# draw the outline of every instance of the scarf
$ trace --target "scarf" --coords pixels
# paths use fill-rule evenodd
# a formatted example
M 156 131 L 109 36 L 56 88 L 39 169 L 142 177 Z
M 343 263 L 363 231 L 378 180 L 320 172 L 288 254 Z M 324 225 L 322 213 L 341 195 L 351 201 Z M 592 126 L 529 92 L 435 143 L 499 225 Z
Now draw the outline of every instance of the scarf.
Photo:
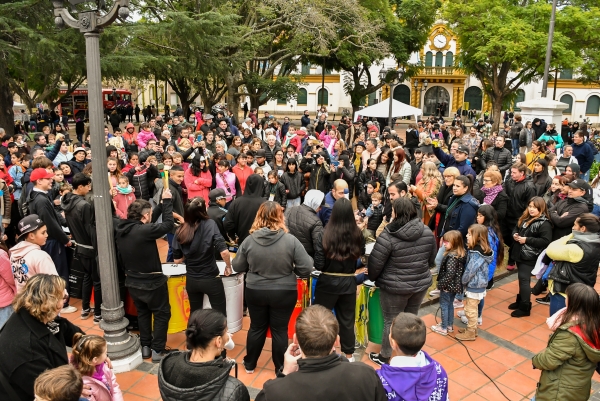
M 495 199 L 498 194 L 502 191 L 503 187 L 501 185 L 497 185 L 495 186 L 490 188 L 486 187 L 482 187 L 481 189 L 485 194 L 484 200 L 484 204 L 491 205 L 491 204 Z
M 286 150 L 290 143 L 290 140 L 295 137 L 296 137 L 297 134 L 292 134 L 288 133 L 285 140 L 284 147 Z
M 120 194 L 124 194 L 125 195 L 130 194 L 133 190 L 132 186 L 129 185 L 127 188 L 123 188 L 118 186 L 116 188 Z

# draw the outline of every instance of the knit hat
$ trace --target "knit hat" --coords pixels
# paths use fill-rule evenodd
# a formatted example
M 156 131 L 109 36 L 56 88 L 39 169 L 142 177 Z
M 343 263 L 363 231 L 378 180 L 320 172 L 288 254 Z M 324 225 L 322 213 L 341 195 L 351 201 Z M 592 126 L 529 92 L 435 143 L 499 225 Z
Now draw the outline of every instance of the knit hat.
M 324 193 L 319 190 L 313 189 L 307 192 L 305 196 L 304 202 L 303 204 L 307 206 L 316 211 L 320 208 L 322 204 L 325 196 Z

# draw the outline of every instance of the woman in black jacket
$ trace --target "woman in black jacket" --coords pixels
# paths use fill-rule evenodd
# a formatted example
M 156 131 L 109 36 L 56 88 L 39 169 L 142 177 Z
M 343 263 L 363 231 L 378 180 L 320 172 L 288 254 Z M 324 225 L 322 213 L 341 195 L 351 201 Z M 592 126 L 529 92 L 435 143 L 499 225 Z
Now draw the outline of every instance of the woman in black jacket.
M 291 158 L 286 161 L 286 171 L 281 175 L 280 181 L 285 186 L 287 202 L 287 208 L 301 205 L 301 196 L 305 189 L 305 181 L 303 175 L 298 170 L 298 164 L 296 159 Z
M 330 219 L 323 232 L 323 250 L 325 257 L 325 263 L 315 289 L 315 303 L 323 305 L 328 309 L 335 309 L 336 315 L 340 328 L 339 332 L 341 344 L 341 350 L 349 360 L 353 362 L 353 355 L 355 348 L 355 336 L 354 329 L 356 298 L 356 282 L 355 278 L 356 262 L 364 252 L 365 241 L 360 230 L 354 220 L 352 205 L 349 200 L 343 198 L 336 201 L 333 207 Z
M 162 399 L 166 401 L 209 399 L 213 401 L 250 401 L 249 391 L 242 382 L 229 374 L 235 365 L 235 361 L 222 358 L 223 350 L 233 350 L 234 344 L 232 337 L 227 331 L 227 318 L 214 308 L 194 311 L 190 316 L 185 334 L 188 351 L 171 353 L 161 360 L 158 373 L 158 383 Z
M 511 317 L 518 317 L 529 316 L 532 305 L 530 301 L 531 291 L 531 274 L 538 258 L 542 251 L 545 250 L 552 240 L 552 225 L 548 213 L 546 202 L 540 197 L 535 196 L 530 200 L 526 209 L 513 230 L 513 238 L 514 242 L 510 250 L 511 259 L 515 260 L 518 268 L 519 290 L 515 302 L 509 305 L 508 309 L 513 310 Z
M 380 184 L 379 189 L 379 193 L 384 193 L 386 184 L 385 183 L 385 179 L 382 173 L 377 170 L 377 161 L 374 159 L 369 159 L 367 162 L 367 167 L 359 176 L 359 181 L 358 186 L 360 192 L 365 191 L 367 184 L 371 181 L 375 181 Z
M 174 263 L 186 263 L 186 289 L 190 303 L 190 313 L 203 308 L 204 295 L 207 294 L 212 307 L 226 315 L 226 301 L 224 288 L 216 262 L 215 251 L 219 252 L 226 265 L 224 275 L 229 276 L 232 272 L 229 251 L 216 223 L 208 217 L 205 200 L 201 197 L 196 197 L 187 201 L 184 208 L 184 223 L 177 230 L 172 243 Z
M 378 238 L 370 255 L 367 266 L 369 279 L 375 282 L 380 291 L 380 301 L 384 319 L 384 328 L 382 346 L 380 354 L 370 352 L 369 357 L 376 364 L 389 363 L 392 352 L 389 340 L 389 334 L 392 321 L 401 312 L 417 314 L 422 301 L 432 283 L 430 268 L 435 263 L 436 249 L 435 239 L 430 229 L 424 225 L 418 216 L 417 207 L 410 199 L 400 198 L 393 201 L 392 214 L 392 222 L 388 224 Z
M 548 161 L 544 158 L 539 158 L 534 162 L 533 166 L 533 170 L 532 177 L 534 186 L 536 190 L 536 195 L 541 197 L 545 194 L 552 183 L 552 179 L 548 172 Z
M 6 323 L 0 336 L 0 371 L 6 378 L 8 383 L 20 401 L 30 401 L 34 399 L 34 381 L 44 371 L 68 364 L 68 358 L 66 347 L 71 347 L 74 334 L 83 333 L 81 329 L 58 315 L 63 306 L 63 299 L 66 295 L 65 281 L 57 275 L 37 274 L 29 279 L 25 287 L 16 297 L 13 303 L 15 312 Z M 0 400 L 12 400 L 4 385 L 0 385 Z

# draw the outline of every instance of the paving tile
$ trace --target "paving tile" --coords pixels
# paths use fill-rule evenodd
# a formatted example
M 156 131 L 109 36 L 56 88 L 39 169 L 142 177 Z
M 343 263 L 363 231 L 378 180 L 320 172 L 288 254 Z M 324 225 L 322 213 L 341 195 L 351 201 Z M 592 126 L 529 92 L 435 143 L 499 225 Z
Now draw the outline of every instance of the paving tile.
M 255 379 L 252 383 L 252 387 L 260 389 L 262 389 L 265 382 L 272 379 L 275 379 L 276 375 L 274 371 L 270 370 L 263 369 L 260 373 Z
M 121 373 L 117 374 L 117 381 L 122 391 L 127 391 L 143 377 L 147 374 L 146 373 L 138 370 L 133 370 L 133 371 Z
M 528 321 L 528 317 L 523 317 L 525 318 L 513 318 L 503 323 L 509 327 L 519 331 L 523 333 L 526 333 L 533 329 L 537 327 L 537 325 L 533 323 Z
M 432 333 L 428 335 L 427 334 L 426 343 L 427 346 L 439 351 L 450 347 L 456 343 L 456 340 L 452 339 L 447 336 L 443 336 L 436 333 Z
M 500 324 L 494 326 L 487 330 L 488 332 L 497 336 L 505 340 L 510 341 L 519 336 L 521 332 L 511 328 L 504 323 Z
M 499 377 L 507 372 L 510 368 L 484 355 L 474 361 L 476 362 L 469 362 L 466 366 L 478 371 L 488 376 L 493 379 Z
M 257 362 L 257 367 L 258 367 L 262 368 L 267 367 L 268 364 L 272 362 L 272 356 L 270 351 L 267 351 L 263 350 L 260 355 Z M 274 369 L 273 365 L 269 365 L 272 370 Z
M 501 384 L 497 383 L 495 384 L 501 389 L 502 393 L 498 389 L 494 384 L 490 382 L 479 389 L 476 393 L 480 400 L 491 401 L 506 401 L 506 398 L 501 394 L 504 393 L 511 401 L 521 401 L 525 398 L 520 394 Z
M 247 339 L 248 331 L 244 330 L 241 330 L 233 334 L 232 336 L 235 344 L 244 345 L 245 347 Z
M 433 355 L 433 359 L 440 363 L 445 370 L 449 374 L 459 369 L 463 366 L 463 363 L 456 360 L 444 354 L 444 352 L 441 352 L 434 356 Z
M 537 382 L 529 377 L 515 370 L 511 370 L 506 373 L 498 378 L 496 381 L 506 386 L 524 396 L 528 395 L 533 390 L 536 388 Z
M 137 382 L 129 391 L 130 393 L 144 397 L 155 399 L 160 397 L 160 394 L 158 386 L 158 379 L 156 375 L 147 374 Z
M 513 344 L 517 345 L 532 352 L 537 354 L 546 348 L 547 342 L 534 337 L 528 334 L 524 334 L 512 340 Z
M 476 341 L 464 342 L 463 344 L 471 351 L 473 350 L 478 352 L 481 354 L 485 354 L 499 347 L 498 345 L 491 342 L 482 338 L 478 338 Z
M 453 373 L 453 377 L 458 379 L 459 383 L 471 391 L 475 391 L 480 388 L 484 385 L 490 380 L 477 369 L 474 369 L 468 366 L 464 366 Z
M 124 401 L 144 401 L 157 400 L 157 401 L 161 398 L 160 397 L 156 398 L 149 398 L 143 397 L 130 393 L 125 393 L 123 394 L 124 398 Z
M 462 344 L 456 344 L 442 351 L 440 351 L 438 355 L 441 354 L 445 355 L 462 363 L 463 364 L 467 364 L 471 359 L 468 354 L 466 349 Z M 478 352 L 473 350 L 468 350 L 472 358 L 475 359 L 479 358 L 482 355 Z
M 486 356 L 493 360 L 497 361 L 510 368 L 519 364 L 528 359 L 516 353 L 503 348 L 498 348 L 486 354 Z
M 453 381 L 455 380 L 450 379 L 449 382 L 449 396 L 450 400 L 461 400 L 466 397 L 471 393 L 471 390 L 467 389 L 462 385 L 458 383 L 461 383 L 462 383 L 462 379 L 460 382 Z
M 509 319 L 511 315 L 504 310 L 501 310 L 495 307 L 491 307 L 493 308 L 484 308 L 482 315 L 482 318 L 484 322 L 488 319 L 491 319 L 497 322 L 503 322 Z

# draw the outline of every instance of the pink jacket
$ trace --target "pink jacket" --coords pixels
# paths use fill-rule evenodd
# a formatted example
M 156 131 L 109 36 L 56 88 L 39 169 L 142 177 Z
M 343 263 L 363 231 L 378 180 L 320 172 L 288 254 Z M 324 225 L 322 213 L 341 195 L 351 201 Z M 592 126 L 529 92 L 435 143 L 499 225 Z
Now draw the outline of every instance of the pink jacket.
M 337 138 L 331 138 L 327 132 L 327 130 L 325 130 L 320 134 L 319 139 L 323 142 L 325 147 L 330 154 L 332 153 L 336 142 L 337 142 Z
M 38 245 L 25 241 L 21 241 L 10 249 L 10 262 L 16 287 L 18 294 L 24 287 L 28 279 L 36 274 L 42 273 L 47 274 L 58 275 L 55 265 L 49 254 L 42 250 Z
M 90 385 L 91 387 L 92 394 L 89 398 L 89 401 L 124 401 L 123 395 L 117 382 L 116 377 L 112 370 L 105 364 L 103 370 L 109 389 L 106 384 L 89 376 L 83 376 L 83 381 L 84 385 Z
M 188 192 L 188 200 L 198 196 L 203 198 L 207 204 L 209 201 L 209 195 L 210 189 L 212 185 L 212 176 L 209 171 L 201 172 L 199 177 L 194 176 L 192 173 L 191 168 L 188 168 L 185 172 L 184 178 L 184 182 Z
M 216 173 L 216 187 L 224 190 L 226 194 L 226 198 L 227 202 L 231 201 L 234 196 L 236 196 L 236 182 L 237 176 L 232 172 L 226 171 L 224 174 L 227 184 L 226 186 L 219 172 Z
M 0 308 L 5 307 L 11 304 L 16 294 L 16 287 L 8 254 L 4 251 L 0 249 Z
M 131 192 L 130 194 L 126 194 L 118 193 L 113 198 L 115 205 L 116 212 L 119 218 L 123 219 L 127 219 L 127 210 L 128 206 L 136 200 L 135 193 Z
M 156 140 L 156 138 L 153 132 L 149 131 L 140 131 L 137 136 L 138 146 L 140 150 L 146 147 L 149 140 L 152 139 Z

